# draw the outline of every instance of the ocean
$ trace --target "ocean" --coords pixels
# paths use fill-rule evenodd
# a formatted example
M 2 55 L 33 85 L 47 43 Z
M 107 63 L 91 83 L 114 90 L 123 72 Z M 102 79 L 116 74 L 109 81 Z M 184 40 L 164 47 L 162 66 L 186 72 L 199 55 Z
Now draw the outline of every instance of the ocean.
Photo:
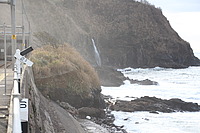
M 158 82 L 158 85 L 145 85 L 131 84 L 128 80 L 123 82 L 126 84 L 117 87 L 102 87 L 102 93 L 105 95 L 111 95 L 114 99 L 130 100 L 144 96 L 154 96 L 158 98 L 166 99 L 177 98 L 184 100 L 182 101 L 198 103 L 200 106 L 200 67 L 195 67 L 193 66 L 188 68 L 182 69 L 160 68 L 161 67 L 143 69 L 141 68 L 135 69 L 129 68 L 123 69 L 119 69 L 125 76 L 131 79 L 143 80 L 147 79 Z M 165 113 L 159 112 L 159 114 L 154 114 L 147 112 L 131 112 L 113 111 L 112 114 L 114 114 L 115 118 L 114 124 L 120 126 L 124 125 L 124 129 L 129 133 L 189 133 L 200 133 L 200 112 L 185 112 Z M 199 58 L 199 53 L 194 54 Z

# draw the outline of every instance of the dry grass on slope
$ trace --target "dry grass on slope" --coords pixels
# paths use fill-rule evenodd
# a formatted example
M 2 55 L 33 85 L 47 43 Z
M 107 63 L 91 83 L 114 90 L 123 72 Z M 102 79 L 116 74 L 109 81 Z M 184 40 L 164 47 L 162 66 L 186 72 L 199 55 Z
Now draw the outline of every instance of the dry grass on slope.
M 63 44 L 65 45 L 52 46 L 54 45 L 47 45 L 37 49 L 32 52 L 31 59 L 34 63 L 33 68 L 34 75 L 37 87 L 46 91 L 49 92 L 48 89 L 59 89 L 61 88 L 66 90 L 67 92 L 79 94 L 79 93 L 88 92 L 92 89 L 99 89 L 100 85 L 98 77 L 95 71 L 88 62 L 83 59 L 82 57 L 74 48 L 67 44 Z

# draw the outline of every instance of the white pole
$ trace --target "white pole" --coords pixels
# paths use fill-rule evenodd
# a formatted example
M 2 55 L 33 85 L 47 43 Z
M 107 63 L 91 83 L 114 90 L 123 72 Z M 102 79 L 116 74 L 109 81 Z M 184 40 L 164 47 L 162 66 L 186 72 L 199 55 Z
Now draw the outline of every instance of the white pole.
M 13 115 L 13 133 L 21 133 L 22 132 L 21 129 L 20 112 L 19 108 L 20 108 L 19 98 L 18 97 L 14 97 L 13 100 L 14 104 L 13 102 L 14 105 L 13 106 L 14 111 L 12 112 L 14 112 Z
M 18 86 L 18 81 L 17 68 L 15 67 L 17 67 L 15 64 L 14 69 L 14 80 L 13 95 L 13 133 L 20 133 L 22 132 L 21 127 L 20 108 L 19 95 L 20 97 Z
M 23 0 L 22 1 L 22 49 L 21 50 L 25 49 L 25 32 L 24 19 L 24 9 Z
M 13 56 L 12 59 L 14 65 L 14 56 L 16 48 L 16 29 L 15 14 L 15 10 L 16 0 L 11 0 L 11 20 L 12 34 L 11 40 L 12 46 L 12 54 Z
M 4 61 L 5 67 L 4 66 L 5 71 L 4 74 L 5 72 L 5 94 L 6 96 L 6 91 L 7 87 L 6 89 L 7 85 L 6 80 L 7 82 L 6 75 L 7 77 L 6 73 L 7 74 L 6 68 L 7 70 L 7 53 L 6 40 L 6 32 L 5 34 L 6 30 L 6 26 L 4 22 L 4 59 L 5 63 Z

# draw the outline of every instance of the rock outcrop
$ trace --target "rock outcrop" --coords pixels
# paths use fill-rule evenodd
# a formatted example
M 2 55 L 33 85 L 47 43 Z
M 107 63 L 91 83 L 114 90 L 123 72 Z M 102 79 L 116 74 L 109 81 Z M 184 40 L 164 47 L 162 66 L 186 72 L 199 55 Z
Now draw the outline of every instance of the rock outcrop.
M 133 84 L 146 85 L 158 85 L 158 82 L 149 80 L 150 79 L 140 80 L 136 80 L 138 79 L 132 80 L 134 79 L 129 79 L 130 83 Z
M 156 113 L 157 111 L 162 112 L 168 113 L 173 112 L 177 112 L 188 111 L 192 112 L 196 111 L 200 111 L 200 105 L 199 105 L 196 103 L 189 102 L 185 102 L 180 99 L 175 98 L 167 100 L 154 97 L 145 96 L 131 101 L 122 101 L 120 100 L 116 102 L 117 103 L 110 108 L 113 110 L 130 112 L 139 111 L 148 111 L 152 113 Z
M 114 69 L 111 67 L 104 66 L 102 67 L 97 67 L 95 68 L 100 79 L 102 87 L 103 86 L 112 86 L 110 87 L 116 86 L 116 87 L 121 85 L 125 83 L 122 82 L 127 79 L 123 74 L 115 69 Z

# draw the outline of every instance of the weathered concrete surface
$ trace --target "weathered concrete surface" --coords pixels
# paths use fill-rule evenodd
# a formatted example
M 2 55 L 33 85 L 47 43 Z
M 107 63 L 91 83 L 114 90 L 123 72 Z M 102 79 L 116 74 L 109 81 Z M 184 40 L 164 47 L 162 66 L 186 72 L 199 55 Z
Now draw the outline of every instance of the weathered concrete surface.
M 105 128 L 104 128 L 97 124 L 89 120 L 85 119 L 81 119 L 77 120 L 79 121 L 82 126 L 83 126 L 87 133 L 109 133 L 109 131 Z
M 41 133 L 45 132 L 52 133 L 59 133 L 63 132 L 68 133 L 83 133 L 85 132 L 77 120 L 72 117 L 68 112 L 50 100 L 45 98 L 37 89 L 34 83 L 33 75 L 32 74 L 31 70 L 27 69 L 26 70 L 25 74 L 24 72 L 23 84 L 25 84 L 21 87 L 28 89 L 29 105 L 29 131 L 31 133 L 37 133 L 41 132 Z

